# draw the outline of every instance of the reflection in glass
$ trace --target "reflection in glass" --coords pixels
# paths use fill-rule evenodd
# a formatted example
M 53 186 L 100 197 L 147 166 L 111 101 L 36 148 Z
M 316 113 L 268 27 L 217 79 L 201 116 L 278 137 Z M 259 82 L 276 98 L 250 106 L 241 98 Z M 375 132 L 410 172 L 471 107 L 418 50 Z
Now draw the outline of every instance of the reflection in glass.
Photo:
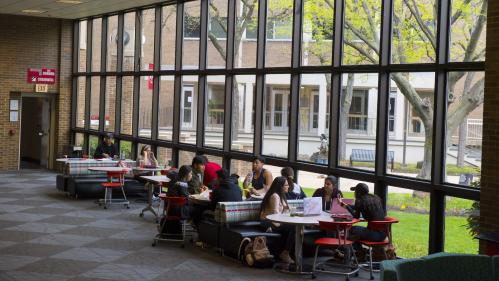
M 355 0 L 345 0 L 345 17 L 343 30 L 344 36 L 343 49 L 344 47 L 343 64 L 347 65 L 364 64 L 377 64 L 379 58 L 380 38 L 381 12 L 381 0 L 365 1 L 361 5 Z
M 140 57 L 140 70 L 154 70 L 153 58 L 154 54 L 154 45 L 155 17 L 155 8 L 141 11 L 140 23 L 141 22 L 142 41 Z
M 234 0 L 236 3 L 236 23 L 234 43 L 234 68 L 252 68 L 256 67 L 257 38 L 258 20 L 258 0 Z
M 116 76 L 109 76 L 106 78 L 105 101 L 105 115 L 104 119 L 105 123 L 104 130 L 109 132 L 113 132 L 115 128 L 115 113 L 116 91 Z
M 253 152 L 254 132 L 254 124 L 255 104 L 256 92 L 255 83 L 256 79 L 254 75 L 235 75 L 233 79 L 233 90 L 232 113 L 231 125 L 232 129 L 231 149 L 233 150 L 251 153 Z
M 266 67 L 289 67 L 291 64 L 292 38 L 293 20 L 293 0 L 267 0 L 267 7 L 266 43 L 265 64 Z
M 266 75 L 265 80 L 266 88 L 264 98 L 264 124 L 263 143 L 262 143 L 264 155 L 286 158 L 288 154 L 288 142 L 289 126 L 288 122 L 289 118 L 289 101 L 290 91 L 289 87 L 290 83 L 290 74 L 272 74 L 270 75 Z
M 121 109 L 121 133 L 123 134 L 132 135 L 132 126 L 133 104 L 133 98 L 134 78 L 131 76 L 125 76 L 122 78 Z
M 435 13 L 438 9 L 438 1 L 432 0 L 413 1 L 395 0 L 394 3 L 393 25 L 392 48 L 392 62 L 401 64 L 412 63 L 431 63 L 435 61 L 437 19 L 435 17 Z
M 135 51 L 135 12 L 131 12 L 124 15 L 124 23 L 123 46 L 123 62 L 122 71 L 133 71 L 135 62 L 134 63 Z
M 153 88 L 152 83 L 153 76 L 141 76 L 140 79 L 140 85 L 139 108 L 138 133 L 139 137 L 144 137 L 149 138 L 151 137 L 152 119 L 152 92 Z
M 200 28 L 200 1 L 196 0 L 198 1 L 193 1 L 184 3 L 184 19 L 183 23 L 184 27 L 183 42 L 183 48 L 182 69 L 195 69 L 199 68 L 199 50 Z
M 447 115 L 446 122 L 447 135 L 446 172 L 446 182 L 468 186 L 473 186 L 475 182 L 480 182 L 481 171 L 483 118 L 484 84 L 484 72 L 449 72 L 447 81 L 448 83 Z
M 101 36 L 102 28 L 102 18 L 95 18 L 97 19 L 93 19 L 92 30 L 92 55 L 91 70 L 94 72 L 100 72 L 101 60 L 101 41 L 102 34 Z
M 118 36 L 118 15 L 108 17 L 107 36 L 108 37 L 107 44 L 107 64 L 106 71 L 117 71 L 117 58 Z
M 168 140 L 172 140 L 173 116 L 174 92 L 174 76 L 160 76 L 159 99 L 158 127 L 158 139 Z
M 161 30 L 161 70 L 173 70 L 175 66 L 175 53 L 176 31 L 176 5 L 169 5 L 163 7 L 162 15 Z
M 184 143 L 195 144 L 196 142 L 196 124 L 197 119 L 198 107 L 197 103 L 198 95 L 198 76 L 183 76 L 182 79 L 181 100 L 180 115 L 180 142 Z
M 83 76 L 81 76 L 77 78 L 77 87 L 78 85 L 77 91 L 76 112 L 76 127 L 78 127 L 83 128 L 85 123 L 85 111 L 86 89 L 86 78 Z
M 461 62 L 484 61 L 485 59 L 486 33 L 487 3 L 493 1 L 483 0 L 457 0 L 452 2 L 450 41 L 450 61 Z
M 333 25 L 334 9 L 334 1 L 328 0 L 317 0 L 315 1 L 304 1 L 302 29 L 302 60 L 301 64 L 304 66 L 309 65 L 330 65 L 332 56 Z
M 374 170 L 376 150 L 377 108 L 378 98 L 378 73 L 355 74 L 351 73 L 349 74 L 344 74 L 342 78 L 342 88 L 340 96 L 340 117 L 339 126 L 338 159 L 341 166 L 351 167 L 368 170 Z
M 389 133 L 388 154 L 389 158 L 393 157 L 395 163 L 392 170 L 390 159 L 388 161 L 388 168 L 390 173 L 408 177 L 415 177 L 427 180 L 431 179 L 431 171 L 433 124 L 434 84 L 435 77 L 434 73 L 391 73 L 391 88 L 394 89 L 392 97 L 395 98 L 394 132 Z
M 99 122 L 100 94 L 100 77 L 96 76 L 92 76 L 94 77 L 91 77 L 91 87 L 90 108 L 90 129 L 98 130 L 99 128 Z
M 219 148 L 223 148 L 223 134 L 225 103 L 225 76 L 221 75 L 217 76 L 213 75 L 211 76 L 207 76 L 207 83 L 205 99 L 205 108 L 204 112 L 205 116 L 205 125 L 204 146 Z
M 299 98 L 299 113 L 298 156 L 298 160 L 323 164 L 328 164 L 329 130 L 330 102 L 331 74 L 322 73 L 320 74 L 302 74 L 300 80 L 301 84 Z
M 79 22 L 79 39 L 78 60 L 78 71 L 80 72 L 84 72 L 88 69 L 86 69 L 87 48 L 87 21 L 85 20 Z

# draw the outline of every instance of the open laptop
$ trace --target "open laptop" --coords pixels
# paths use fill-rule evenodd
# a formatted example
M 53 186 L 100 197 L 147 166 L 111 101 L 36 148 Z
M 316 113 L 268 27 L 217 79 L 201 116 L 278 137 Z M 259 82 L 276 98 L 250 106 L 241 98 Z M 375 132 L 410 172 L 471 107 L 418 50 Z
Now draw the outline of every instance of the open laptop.
M 303 216 L 311 216 L 320 215 L 322 211 L 322 198 L 320 197 L 312 197 L 310 198 L 304 198 L 303 205 Z
M 352 217 L 352 216 L 348 210 L 340 205 L 338 198 L 335 198 L 332 200 L 330 212 L 331 213 L 333 217 L 341 217 L 343 218 L 348 217 L 348 218 Z M 342 198 L 342 200 L 345 204 L 352 205 L 354 201 L 353 199 L 348 199 Z

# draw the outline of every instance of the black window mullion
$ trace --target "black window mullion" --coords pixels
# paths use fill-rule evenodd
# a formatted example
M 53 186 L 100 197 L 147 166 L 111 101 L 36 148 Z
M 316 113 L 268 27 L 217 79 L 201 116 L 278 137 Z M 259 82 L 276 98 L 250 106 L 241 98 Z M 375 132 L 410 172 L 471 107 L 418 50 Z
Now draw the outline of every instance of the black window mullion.
M 153 77 L 152 105 L 151 136 L 152 140 L 158 140 L 158 130 L 159 100 L 159 90 L 161 78 L 156 72 L 160 70 L 161 42 L 161 35 L 162 7 L 159 6 L 155 8 L 155 14 L 154 45 L 154 56 L 153 60 L 155 73 Z
M 105 117 L 106 99 L 105 95 L 106 91 L 106 76 L 102 75 L 100 78 L 100 97 L 99 104 L 100 102 L 99 111 L 99 132 L 104 132 L 105 128 Z M 101 66 L 100 72 L 105 74 L 107 65 L 106 66 L 107 54 L 107 37 L 108 17 L 103 17 L 101 27 L 101 59 L 100 57 L 101 62 L 100 66 Z
M 228 0 L 228 11 L 227 16 L 228 14 L 227 23 L 227 34 L 226 57 L 226 69 L 229 70 L 233 69 L 234 57 L 234 48 L 236 17 L 236 1 L 232 0 Z
M 254 141 L 254 151 L 253 149 L 255 155 L 262 155 L 263 128 L 263 118 L 264 110 L 263 103 L 265 92 L 265 75 L 263 72 L 259 72 L 256 76 L 256 89 L 255 108 Z M 257 46 L 257 69 L 261 71 L 264 67 L 265 60 L 266 28 L 266 18 L 267 0 L 259 0 L 258 13 L 258 23 Z
M 125 14 L 121 13 L 118 16 L 118 25 L 117 40 L 118 38 L 117 47 L 117 67 L 116 71 L 119 73 L 122 72 L 123 56 L 123 50 L 124 46 L 123 46 L 124 26 L 124 15 Z
M 84 128 L 89 131 L 90 128 L 90 110 L 91 100 L 90 102 L 91 94 L 91 76 L 86 75 L 85 84 L 85 118 L 84 116 L 85 121 Z M 87 43 L 86 48 L 87 46 L 86 59 L 86 67 L 87 75 L 91 71 L 92 49 L 92 26 L 93 20 L 87 20 Z
M 139 129 L 138 126 L 139 122 L 139 116 L 140 110 L 139 106 L 140 102 L 140 84 L 142 77 L 136 74 L 140 71 L 141 63 L 141 49 L 142 41 L 141 43 L 142 35 L 142 23 L 142 11 L 138 10 L 135 14 L 135 45 L 134 54 L 135 52 L 134 61 L 134 70 L 135 74 L 134 79 L 133 103 L 132 126 L 132 134 L 133 138 L 137 138 Z M 136 145 L 132 146 L 135 147 Z
M 289 127 L 288 136 L 288 160 L 291 162 L 296 162 L 297 156 L 297 149 L 299 126 L 298 122 L 299 116 L 299 108 L 300 74 L 296 73 L 291 75 L 290 105 L 288 117 L 288 129 Z M 301 33 L 302 19 L 301 15 L 302 7 L 302 0 L 294 0 L 293 11 L 293 25 L 292 56 L 291 66 L 295 69 L 300 67 L 301 57 Z
M 234 81 L 233 75 L 227 75 L 225 82 L 225 89 L 224 112 L 223 149 L 226 154 L 230 154 L 231 143 L 232 137 L 232 112 L 233 88 L 238 85 L 233 85 Z M 227 29 L 226 62 L 226 69 L 229 70 L 233 69 L 234 51 L 235 23 L 236 13 L 235 9 L 236 7 L 235 1 L 229 0 L 227 5 L 228 9 Z M 224 157 L 223 163 L 223 167 L 229 170 L 230 168 L 230 158 Z
M 73 25 L 73 57 L 72 70 L 73 76 L 72 83 L 71 106 L 71 121 L 70 119 L 71 129 L 74 129 L 76 126 L 76 121 L 77 117 L 76 116 L 78 96 L 78 76 L 74 76 L 74 73 L 78 72 L 79 65 L 79 49 L 80 51 L 79 43 L 80 45 L 79 38 L 79 29 L 80 21 L 75 21 Z
M 205 117 L 206 105 L 205 105 L 208 88 L 207 83 L 207 75 L 200 75 L 198 78 L 198 92 L 197 101 L 196 136 L 196 145 L 198 148 L 202 148 L 204 143 L 204 131 L 205 122 L 204 124 Z M 200 71 L 206 70 L 207 60 L 207 40 L 208 18 L 208 5 L 210 0 L 201 0 L 200 30 L 199 55 L 199 67 Z

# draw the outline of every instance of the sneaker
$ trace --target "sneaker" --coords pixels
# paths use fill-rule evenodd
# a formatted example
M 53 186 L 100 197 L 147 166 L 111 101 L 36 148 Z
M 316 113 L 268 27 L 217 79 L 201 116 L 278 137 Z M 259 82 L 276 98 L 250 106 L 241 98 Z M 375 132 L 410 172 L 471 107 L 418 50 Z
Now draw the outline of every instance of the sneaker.
M 279 255 L 280 260 L 285 263 L 290 264 L 294 264 L 295 262 L 290 256 L 288 252 L 284 251 Z

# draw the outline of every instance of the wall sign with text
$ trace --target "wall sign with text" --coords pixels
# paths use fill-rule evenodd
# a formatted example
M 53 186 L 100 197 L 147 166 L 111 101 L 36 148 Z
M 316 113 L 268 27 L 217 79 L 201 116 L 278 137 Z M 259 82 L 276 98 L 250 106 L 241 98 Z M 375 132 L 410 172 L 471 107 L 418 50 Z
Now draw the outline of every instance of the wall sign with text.
M 48 68 L 36 69 L 28 68 L 27 79 L 27 83 L 42 84 L 55 84 L 56 78 L 56 70 L 54 69 L 46 69 Z

